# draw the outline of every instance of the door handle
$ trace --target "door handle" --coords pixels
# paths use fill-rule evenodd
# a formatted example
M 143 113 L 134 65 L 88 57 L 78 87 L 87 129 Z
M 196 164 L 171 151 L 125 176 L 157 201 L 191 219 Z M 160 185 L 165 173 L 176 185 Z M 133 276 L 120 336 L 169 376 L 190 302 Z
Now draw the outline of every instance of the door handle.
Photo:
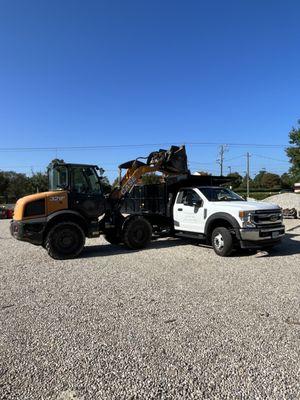
M 178 211 L 183 211 L 183 209 L 182 208 L 178 208 Z

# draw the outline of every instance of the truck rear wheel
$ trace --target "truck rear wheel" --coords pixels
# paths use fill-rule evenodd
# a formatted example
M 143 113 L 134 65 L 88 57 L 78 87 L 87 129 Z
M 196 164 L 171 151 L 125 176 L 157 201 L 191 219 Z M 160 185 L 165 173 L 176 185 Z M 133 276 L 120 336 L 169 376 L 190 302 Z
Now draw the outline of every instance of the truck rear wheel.
M 212 235 L 212 240 L 211 238 L 213 248 L 216 254 L 224 257 L 228 256 L 232 253 L 233 247 L 233 239 L 231 234 L 227 228 L 222 227 L 218 227 L 213 230 Z
M 46 238 L 44 246 L 51 257 L 55 259 L 68 259 L 77 257 L 80 254 L 84 247 L 85 241 L 85 235 L 81 227 L 75 223 L 71 222 L 61 222 L 54 226 L 49 232 Z
M 133 249 L 139 249 L 143 248 L 151 241 L 152 233 L 152 227 L 150 223 L 145 219 L 141 217 L 137 217 L 129 221 L 125 226 L 123 233 L 123 239 L 124 243 L 128 248 Z

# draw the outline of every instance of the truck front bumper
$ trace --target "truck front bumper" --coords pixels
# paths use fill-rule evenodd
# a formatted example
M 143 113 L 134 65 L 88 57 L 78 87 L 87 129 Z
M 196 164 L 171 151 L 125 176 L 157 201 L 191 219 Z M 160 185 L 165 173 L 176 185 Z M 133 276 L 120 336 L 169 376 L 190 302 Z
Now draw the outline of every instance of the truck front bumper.
M 45 220 L 40 219 L 36 220 L 32 220 L 24 221 L 12 220 L 10 224 L 10 230 L 11 234 L 15 239 L 23 241 L 29 242 L 36 245 L 42 245 L 43 241 L 43 235 L 46 224 Z
M 270 246 L 275 245 L 280 243 L 285 233 L 285 228 L 282 224 L 282 226 L 274 228 L 262 228 L 258 229 L 254 228 L 242 229 L 239 230 L 240 238 L 240 242 L 241 248 L 261 248 Z

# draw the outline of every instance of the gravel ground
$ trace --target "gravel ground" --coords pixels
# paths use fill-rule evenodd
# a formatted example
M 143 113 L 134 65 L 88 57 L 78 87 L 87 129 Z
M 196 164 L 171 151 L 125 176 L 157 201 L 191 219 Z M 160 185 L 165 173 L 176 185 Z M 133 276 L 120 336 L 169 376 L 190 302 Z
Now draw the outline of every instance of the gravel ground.
M 281 193 L 283 194 L 279 194 L 271 196 L 263 200 L 263 201 L 273 203 L 278 205 L 284 209 L 288 208 L 289 209 L 294 208 L 298 211 L 300 211 L 300 194 L 294 193 Z
M 1 270 L 0 313 L 0 399 L 36 400 L 49 399 L 69 400 L 108 399 L 299 399 L 300 333 L 299 289 L 300 285 L 300 220 L 286 220 L 288 234 L 283 244 L 271 253 L 243 254 L 228 258 L 219 258 L 211 249 L 179 240 L 159 240 L 143 251 L 130 252 L 120 247 L 109 245 L 102 239 L 89 240 L 81 258 L 62 262 L 50 259 L 42 248 L 16 241 L 8 235 L 8 221 L 0 221 L 0 266 Z

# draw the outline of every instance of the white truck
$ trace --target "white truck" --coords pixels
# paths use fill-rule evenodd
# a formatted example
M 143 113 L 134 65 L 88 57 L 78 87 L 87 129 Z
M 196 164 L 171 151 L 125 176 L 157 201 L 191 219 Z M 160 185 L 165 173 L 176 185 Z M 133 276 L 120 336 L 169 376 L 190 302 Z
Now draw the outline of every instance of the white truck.
M 280 243 L 285 233 L 285 228 L 282 222 L 283 217 L 281 207 L 263 202 L 247 201 L 231 190 L 212 183 L 223 180 L 219 177 L 190 176 L 189 178 L 170 185 L 153 185 L 136 187 L 126 202 L 124 212 L 139 214 L 149 221 L 155 234 L 160 235 L 192 238 L 204 241 L 211 245 L 216 253 L 221 256 L 229 256 L 235 248 L 252 249 L 269 249 Z

